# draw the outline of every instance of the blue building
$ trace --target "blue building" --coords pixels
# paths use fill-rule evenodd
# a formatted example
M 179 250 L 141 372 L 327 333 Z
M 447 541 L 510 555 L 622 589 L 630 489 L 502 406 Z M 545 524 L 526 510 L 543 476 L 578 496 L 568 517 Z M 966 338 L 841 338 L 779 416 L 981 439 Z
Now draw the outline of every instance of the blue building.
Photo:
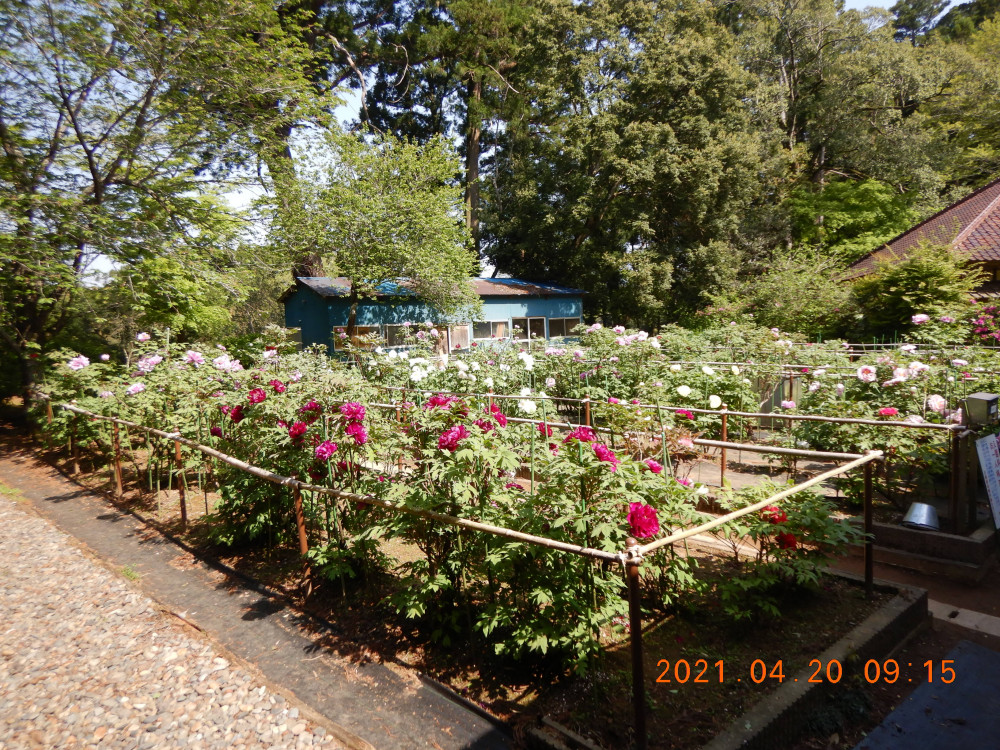
M 445 351 L 469 347 L 472 341 L 545 339 L 569 335 L 582 318 L 582 290 L 515 279 L 497 279 L 475 278 L 472 282 L 483 303 L 482 321 L 444 322 L 440 315 L 404 286 L 391 282 L 381 284 L 377 298 L 359 300 L 356 316 L 356 345 L 365 335 L 378 334 L 391 346 L 399 346 L 403 340 L 405 323 L 434 322 L 446 336 L 442 336 L 440 348 Z M 302 345 L 325 344 L 330 352 L 343 349 L 343 340 L 334 335 L 337 328 L 346 328 L 350 309 L 350 282 L 347 278 L 301 277 L 281 297 L 285 310 L 285 327 L 300 328 Z

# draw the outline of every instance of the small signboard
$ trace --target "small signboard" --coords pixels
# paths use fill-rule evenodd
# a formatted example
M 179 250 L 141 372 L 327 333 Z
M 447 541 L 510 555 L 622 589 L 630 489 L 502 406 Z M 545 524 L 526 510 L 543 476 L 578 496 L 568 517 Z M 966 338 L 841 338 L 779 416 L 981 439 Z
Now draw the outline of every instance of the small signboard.
M 1000 447 L 996 434 L 991 434 L 976 441 L 976 447 L 987 490 L 994 522 L 996 528 L 1000 530 Z

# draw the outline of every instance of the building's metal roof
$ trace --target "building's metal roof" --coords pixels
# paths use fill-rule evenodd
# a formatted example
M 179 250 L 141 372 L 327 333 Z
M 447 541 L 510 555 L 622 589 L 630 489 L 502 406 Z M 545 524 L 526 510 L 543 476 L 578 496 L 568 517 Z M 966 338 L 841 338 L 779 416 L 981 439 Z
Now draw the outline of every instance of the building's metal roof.
M 977 190 L 886 243 L 852 265 L 847 272 L 848 279 L 863 276 L 874 271 L 880 260 L 904 260 L 913 249 L 922 243 L 948 244 L 961 256 L 970 261 L 1000 261 L 1000 178 Z
M 472 283 L 479 297 L 508 296 L 579 296 L 585 294 L 583 290 L 546 283 L 528 281 L 510 278 L 473 278 Z M 305 286 L 323 297 L 342 297 L 350 294 L 350 280 L 344 277 L 297 277 L 296 282 Z M 394 282 L 384 282 L 377 287 L 379 297 L 411 296 L 415 293 L 408 287 L 405 279 Z M 280 300 L 284 302 L 297 287 L 292 287 L 281 296 Z

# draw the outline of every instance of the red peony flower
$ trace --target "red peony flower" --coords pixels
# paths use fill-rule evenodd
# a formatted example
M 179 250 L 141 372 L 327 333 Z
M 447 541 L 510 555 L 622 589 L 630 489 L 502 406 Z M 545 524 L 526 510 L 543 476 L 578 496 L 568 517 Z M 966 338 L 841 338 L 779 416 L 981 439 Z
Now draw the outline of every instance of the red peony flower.
M 660 532 L 660 526 L 655 509 L 647 504 L 637 502 L 630 503 L 627 518 L 631 535 L 638 539 L 651 538 Z
M 782 532 L 776 535 L 777 546 L 782 549 L 796 549 L 798 545 L 798 541 L 795 535 L 789 532 Z
M 265 391 L 261 388 L 255 388 L 248 393 L 248 400 L 250 404 L 259 404 L 266 400 L 267 396 Z
M 765 506 L 761 512 L 765 520 L 773 524 L 779 524 L 787 522 L 787 516 L 785 512 L 776 506 Z
M 274 389 L 275 393 L 283 393 L 286 391 L 287 387 L 282 381 L 275 379 L 268 382 L 268 384 Z
M 242 405 L 238 405 L 231 408 L 229 412 L 229 416 L 232 421 L 236 423 L 240 422 L 244 419 L 244 415 L 242 409 Z

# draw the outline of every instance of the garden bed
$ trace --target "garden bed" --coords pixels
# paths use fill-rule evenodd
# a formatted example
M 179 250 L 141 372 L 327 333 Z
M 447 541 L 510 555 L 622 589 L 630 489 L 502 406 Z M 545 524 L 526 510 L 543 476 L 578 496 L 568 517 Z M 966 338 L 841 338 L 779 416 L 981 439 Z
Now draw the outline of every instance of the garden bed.
M 606 649 L 584 677 L 575 676 L 543 658 L 528 663 L 485 658 L 481 642 L 467 641 L 445 645 L 430 642 L 414 621 L 405 620 L 380 602 L 397 582 L 385 575 L 348 583 L 344 597 L 337 581 L 323 581 L 308 599 L 300 598 L 301 564 L 295 551 L 289 548 L 228 550 L 212 546 L 195 522 L 186 534 L 175 522 L 168 528 L 203 554 L 286 593 L 303 608 L 331 624 L 311 634 L 323 647 L 351 659 L 381 662 L 392 668 L 429 676 L 522 731 L 548 717 L 604 747 L 620 746 L 632 741 L 629 637 L 608 635 Z M 650 748 L 691 748 L 706 744 L 739 716 L 780 687 L 893 596 L 883 591 L 871 602 L 854 583 L 831 577 L 814 591 L 790 590 L 781 598 L 782 618 L 733 624 L 710 597 L 694 597 L 648 620 L 644 639 L 649 715 Z M 149 517 L 176 518 L 176 491 L 161 494 L 159 506 L 147 495 L 127 497 L 122 503 Z M 693 670 L 685 683 L 656 681 L 664 678 L 662 660 L 684 660 Z M 724 573 L 725 562 L 718 560 L 711 550 L 693 544 L 691 551 L 701 558 L 704 572 Z M 87 473 L 87 461 L 77 480 L 95 487 L 107 486 L 105 473 Z M 398 560 L 419 552 L 398 545 L 386 551 Z M 705 660 L 707 684 L 692 682 Z M 200 497 L 190 500 L 192 521 L 200 514 Z M 718 682 L 718 661 L 723 661 L 723 681 Z M 65 472 L 71 468 L 69 461 L 56 461 Z

